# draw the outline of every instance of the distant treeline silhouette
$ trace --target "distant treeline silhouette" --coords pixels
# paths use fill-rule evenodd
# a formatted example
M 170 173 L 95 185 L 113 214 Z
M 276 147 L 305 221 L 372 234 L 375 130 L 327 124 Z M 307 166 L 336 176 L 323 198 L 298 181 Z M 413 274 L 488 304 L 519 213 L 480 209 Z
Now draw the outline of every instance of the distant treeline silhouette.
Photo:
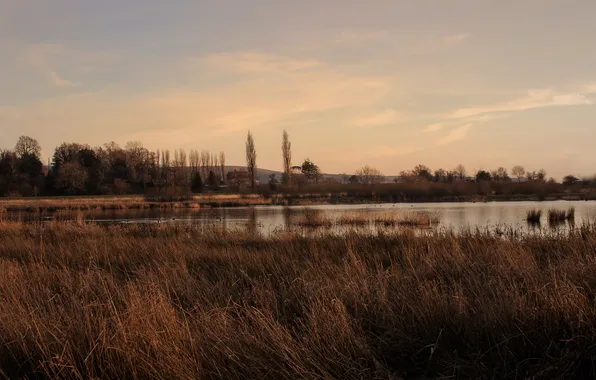
M 282 140 L 283 173 L 279 179 L 275 173 L 270 174 L 267 183 L 257 181 L 257 152 L 252 134 L 248 134 L 246 144 L 247 169 L 227 170 L 224 151 L 217 154 L 206 151 L 190 150 L 188 156 L 185 150 L 149 150 L 137 141 L 129 142 L 123 147 L 111 142 L 95 147 L 78 143 L 64 143 L 57 147 L 46 167 L 41 160 L 41 146 L 35 139 L 21 135 L 13 150 L 0 150 L 0 196 L 83 195 L 139 194 L 175 188 L 183 192 L 251 192 L 266 195 L 273 193 L 338 195 L 392 201 L 445 200 L 474 196 L 495 197 L 535 196 L 542 199 L 550 195 L 571 195 L 586 198 L 594 197 L 596 183 L 594 179 L 580 179 L 572 175 L 566 176 L 562 182 L 547 178 L 545 170 L 527 171 L 521 166 L 515 166 L 510 173 L 503 166 L 492 171 L 480 170 L 470 175 L 462 164 L 451 170 L 440 169 L 433 171 L 422 164 L 409 171 L 402 171 L 397 177 L 386 177 L 379 170 L 365 165 L 353 174 L 323 175 L 321 169 L 307 157 L 301 165 L 292 165 L 291 143 L 285 130 Z

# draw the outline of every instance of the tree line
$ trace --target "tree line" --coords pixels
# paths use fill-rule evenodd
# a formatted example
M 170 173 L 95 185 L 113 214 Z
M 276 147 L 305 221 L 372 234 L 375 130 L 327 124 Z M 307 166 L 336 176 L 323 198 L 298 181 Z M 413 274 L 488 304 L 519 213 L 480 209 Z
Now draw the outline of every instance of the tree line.
M 64 143 L 55 148 L 48 166 L 44 167 L 41 158 L 41 145 L 34 139 L 27 136 L 20 136 L 13 150 L 0 150 L 0 195 L 6 196 L 120 194 L 139 193 L 154 187 L 185 187 L 197 193 L 209 188 L 218 188 L 226 184 L 226 160 L 224 152 L 215 153 L 191 149 L 188 153 L 182 149 L 171 151 L 167 149 L 151 151 L 135 140 L 122 147 L 113 141 L 96 147 L 78 143 Z
M 324 176 L 319 166 L 307 158 L 299 165 L 292 165 L 292 146 L 288 133 L 283 130 L 281 147 L 283 172 L 280 180 L 272 173 L 267 184 L 258 183 L 257 174 L 257 152 L 254 137 L 249 130 L 246 140 L 246 169 L 227 171 L 225 152 L 214 153 L 206 150 L 191 149 L 188 153 L 183 149 L 150 151 L 137 141 L 127 142 L 123 148 L 113 141 L 96 147 L 78 143 L 64 143 L 56 147 L 47 166 L 41 162 L 41 147 L 36 139 L 26 136 L 20 136 L 13 149 L 0 150 L 0 196 L 68 195 L 90 195 L 143 193 L 150 189 L 177 188 L 198 193 L 205 191 L 249 191 L 256 192 L 266 188 L 270 191 L 297 191 L 305 185 L 336 183 L 370 186 L 388 182 L 386 176 L 378 169 L 365 165 L 352 175 Z M 502 167 L 492 170 L 479 170 L 470 175 L 462 164 L 451 170 L 438 169 L 433 171 L 425 165 L 417 165 L 414 169 L 402 172 L 392 180 L 396 183 L 454 183 L 458 182 L 499 183 L 518 182 L 557 183 L 553 178 L 548 179 L 545 170 L 528 171 L 518 164 L 509 171 Z M 569 174 L 563 181 L 562 185 L 573 185 L 587 182 Z

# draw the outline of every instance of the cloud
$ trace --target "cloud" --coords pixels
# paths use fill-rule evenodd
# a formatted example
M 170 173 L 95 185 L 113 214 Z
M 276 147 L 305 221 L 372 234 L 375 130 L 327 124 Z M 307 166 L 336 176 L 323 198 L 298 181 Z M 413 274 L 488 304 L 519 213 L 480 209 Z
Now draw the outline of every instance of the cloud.
M 530 90 L 525 96 L 501 103 L 493 104 L 477 107 L 459 109 L 454 111 L 447 115 L 447 118 L 454 119 L 467 118 L 486 114 L 490 114 L 506 112 L 523 111 L 533 109 L 558 106 L 585 105 L 593 104 L 594 100 L 588 97 L 589 91 L 564 93 L 558 93 L 551 89 L 541 89 L 539 90 Z
M 60 87 L 69 87 L 74 85 L 74 83 L 62 77 L 56 72 L 55 67 L 57 66 L 56 62 L 59 56 L 64 54 L 66 50 L 62 45 L 56 44 L 37 44 L 33 45 L 29 45 L 23 48 L 18 56 L 19 61 L 39 71 L 45 76 L 50 84 Z
M 33 44 L 22 47 L 18 59 L 22 62 L 32 67 L 40 69 L 45 69 L 53 65 L 55 57 L 64 51 L 64 47 L 59 44 Z
M 386 109 L 375 114 L 363 117 L 358 118 L 353 121 L 353 124 L 359 127 L 373 127 L 394 124 L 403 120 L 402 116 L 396 111 L 392 109 Z
M 424 131 L 427 132 L 435 132 L 440 130 L 445 126 L 441 123 L 434 123 L 436 124 L 432 124 L 425 127 Z
M 412 154 L 424 150 L 422 146 L 411 144 L 406 145 L 396 146 L 388 146 L 384 145 L 382 146 L 378 146 L 371 150 L 367 152 L 366 156 L 374 158 L 385 158 L 401 156 Z
M 471 37 L 471 35 L 466 33 L 462 33 L 462 34 L 449 35 L 444 37 L 443 40 L 445 45 L 450 46 L 454 46 L 458 45 L 462 43 Z
M 61 87 L 65 87 L 74 86 L 74 83 L 66 79 L 62 78 L 54 71 L 49 74 L 49 78 L 51 82 L 52 83 L 57 86 Z
M 325 66 L 324 62 L 314 59 L 308 59 L 294 58 L 272 54 L 268 54 L 256 52 L 230 52 L 226 53 L 214 54 L 203 58 L 204 62 L 214 68 L 242 73 L 263 73 L 267 74 L 274 73 L 289 73 L 318 68 Z
M 336 112 L 344 118 L 347 111 L 370 109 L 384 98 L 391 88 L 388 78 L 370 75 L 349 74 L 325 63 L 314 65 L 295 64 L 293 58 L 252 54 L 249 62 L 269 62 L 274 71 L 265 74 L 261 65 L 229 65 L 194 67 L 205 76 L 224 79 L 224 83 L 211 87 L 204 87 L 147 91 L 140 93 L 101 91 L 90 93 L 74 93 L 19 107 L 4 114 L 0 112 L 0 125 L 8 125 L 11 129 L 24 132 L 32 131 L 45 136 L 48 145 L 58 144 L 63 135 L 70 139 L 98 143 L 105 139 L 137 139 L 145 142 L 150 146 L 177 146 L 203 143 L 249 129 L 277 128 L 290 124 L 308 128 L 309 123 L 319 123 L 322 117 Z M 235 54 L 227 53 L 225 62 L 233 62 Z M 246 56 L 240 53 L 236 55 L 241 63 Z M 40 134 L 39 127 L 41 120 L 46 128 Z M 313 67 L 309 70 L 297 69 L 306 66 Z M 243 71 L 241 76 L 236 75 L 240 67 Z
M 584 86 L 584 92 L 588 94 L 595 94 L 596 92 L 596 81 L 595 83 L 591 83 Z
M 410 33 L 398 33 L 386 31 L 373 30 L 367 31 L 348 31 L 336 33 L 324 37 L 318 36 L 317 40 L 303 46 L 300 50 L 307 51 L 319 50 L 327 52 L 334 49 L 355 48 L 365 48 L 374 45 L 379 45 L 379 51 L 390 51 L 399 56 L 407 57 L 434 54 L 444 52 L 463 43 L 472 37 L 467 33 L 463 33 L 448 35 L 432 34 Z
M 466 124 L 458 127 L 454 129 L 447 135 L 442 138 L 436 142 L 436 144 L 442 146 L 450 144 L 454 142 L 462 140 L 465 138 L 472 127 L 472 124 Z
M 387 31 L 371 31 L 365 32 L 347 31 L 343 31 L 340 36 L 336 38 L 335 43 L 359 43 L 369 41 L 380 41 L 387 40 L 390 36 Z
M 481 123 L 510 117 L 513 113 L 533 109 L 560 106 L 587 105 L 594 104 L 594 100 L 589 97 L 592 92 L 596 93 L 596 86 L 592 85 L 587 85 L 582 87 L 580 91 L 563 93 L 557 92 L 551 88 L 535 90 L 529 90 L 525 96 L 516 98 L 509 101 L 477 107 L 463 108 L 453 111 L 444 116 L 444 120 L 434 124 L 429 125 L 425 127 L 424 132 L 435 132 L 443 129 L 447 127 L 455 127 L 449 134 L 440 139 L 435 143 L 438 145 L 446 145 L 464 139 L 467 135 L 470 129 L 477 123 Z M 466 122 L 466 124 L 456 127 L 457 123 Z

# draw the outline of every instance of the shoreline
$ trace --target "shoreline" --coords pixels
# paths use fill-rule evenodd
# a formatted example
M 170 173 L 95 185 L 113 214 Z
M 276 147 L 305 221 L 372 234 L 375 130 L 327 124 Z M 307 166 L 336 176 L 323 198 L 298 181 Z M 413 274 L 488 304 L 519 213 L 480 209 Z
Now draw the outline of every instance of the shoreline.
M 586 196 L 582 194 L 573 194 L 540 196 L 536 195 L 522 196 L 462 196 L 440 197 L 421 197 L 406 199 L 389 199 L 385 198 L 349 196 L 344 194 L 323 194 L 280 195 L 266 196 L 255 194 L 246 195 L 232 194 L 213 194 L 211 195 L 197 195 L 187 200 L 158 202 L 145 200 L 142 195 L 119 196 L 84 196 L 0 199 L 0 213 L 50 213 L 64 211 L 102 211 L 125 210 L 170 209 L 232 208 L 256 206 L 298 206 L 380 204 L 398 204 L 409 203 L 413 204 L 436 203 L 480 203 L 503 202 L 538 202 L 561 201 L 595 201 L 596 197 Z

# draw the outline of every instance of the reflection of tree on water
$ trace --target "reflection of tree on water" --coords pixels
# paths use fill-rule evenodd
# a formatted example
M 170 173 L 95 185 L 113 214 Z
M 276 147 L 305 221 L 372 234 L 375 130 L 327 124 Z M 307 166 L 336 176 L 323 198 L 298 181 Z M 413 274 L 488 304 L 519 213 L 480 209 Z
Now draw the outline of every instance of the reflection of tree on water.
M 251 207 L 248 212 L 248 215 L 247 230 L 249 233 L 254 234 L 257 232 L 257 224 L 256 209 L 253 207 Z
M 287 231 L 291 230 L 292 226 L 292 209 L 288 207 L 284 207 L 282 213 L 284 221 L 284 226 Z
M 221 229 L 223 232 L 227 232 L 228 228 L 228 213 L 226 208 L 220 210 L 220 221 Z

